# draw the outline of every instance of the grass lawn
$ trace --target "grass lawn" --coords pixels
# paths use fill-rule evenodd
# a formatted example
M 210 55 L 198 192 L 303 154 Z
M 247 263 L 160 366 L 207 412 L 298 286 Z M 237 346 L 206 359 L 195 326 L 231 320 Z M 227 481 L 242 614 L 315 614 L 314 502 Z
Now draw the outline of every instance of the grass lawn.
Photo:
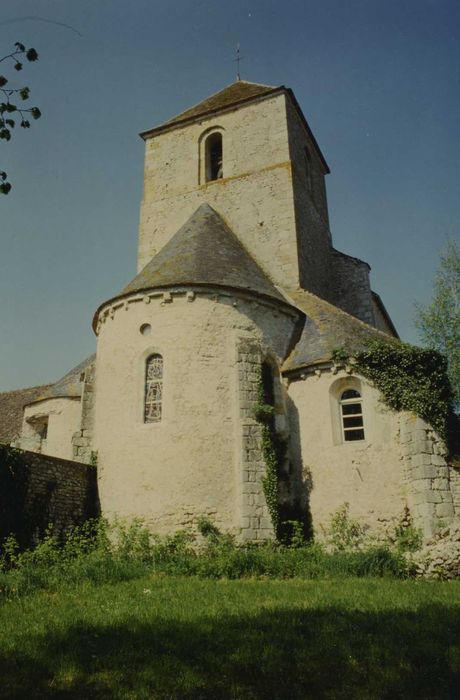
M 311 581 L 291 580 L 209 580 L 155 576 L 115 584 L 67 586 L 58 592 L 39 592 L 0 605 L 0 698 L 5 699 L 53 698 L 112 699 L 240 699 L 373 698 L 430 699 L 460 697 L 460 581 L 451 583 L 364 579 Z

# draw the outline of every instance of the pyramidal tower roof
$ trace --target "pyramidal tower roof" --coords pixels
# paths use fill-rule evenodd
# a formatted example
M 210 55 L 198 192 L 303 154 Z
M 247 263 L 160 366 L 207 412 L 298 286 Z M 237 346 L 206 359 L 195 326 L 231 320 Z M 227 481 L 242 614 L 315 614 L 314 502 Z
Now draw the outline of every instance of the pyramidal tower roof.
M 217 212 L 205 203 L 200 206 L 170 240 L 116 297 L 103 303 L 95 313 L 96 320 L 100 309 L 112 300 L 152 289 L 188 285 L 232 288 L 254 293 L 291 306 L 290 302 L 281 294 L 264 272 L 243 247 L 235 235 Z
M 196 116 L 200 116 L 206 112 L 219 110 L 225 108 L 241 101 L 258 97 L 277 90 L 279 88 L 256 83 L 238 80 L 202 101 L 169 120 L 165 123 L 169 124 Z
M 188 121 L 214 113 L 259 97 L 266 96 L 284 89 L 284 87 L 275 87 L 241 80 L 237 80 L 223 89 L 177 115 L 159 126 L 141 133 L 142 138 L 158 131 L 163 131 Z
M 180 127 L 194 121 L 206 118 L 225 110 L 236 108 L 250 102 L 283 93 L 289 97 L 303 124 L 324 166 L 325 174 L 330 172 L 328 165 L 311 130 L 292 90 L 283 85 L 276 87 L 242 80 L 238 80 L 160 125 L 144 131 L 140 135 L 144 140 L 149 138 Z

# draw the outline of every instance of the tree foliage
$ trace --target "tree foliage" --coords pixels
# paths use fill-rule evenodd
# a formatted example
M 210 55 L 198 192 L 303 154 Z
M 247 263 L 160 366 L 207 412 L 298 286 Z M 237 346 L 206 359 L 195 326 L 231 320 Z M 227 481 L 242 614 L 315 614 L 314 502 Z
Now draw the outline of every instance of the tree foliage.
M 455 242 L 450 240 L 441 256 L 439 265 L 435 279 L 431 303 L 424 305 L 416 305 L 416 323 L 422 340 L 427 346 L 440 352 L 446 357 L 448 365 L 448 373 L 454 395 L 454 404 L 456 411 L 460 412 L 460 248 Z
M 7 141 L 11 139 L 13 130 L 17 124 L 24 129 L 30 128 L 30 119 L 39 119 L 41 115 L 40 108 L 36 107 L 21 106 L 30 98 L 30 88 L 26 86 L 15 88 L 11 87 L 9 80 L 4 74 L 0 74 L 0 139 Z M 38 59 L 38 54 L 34 48 L 26 48 L 21 42 L 16 42 L 14 50 L 0 59 L 0 63 L 6 62 L 5 65 L 12 66 L 14 70 L 19 71 L 23 70 L 23 61 L 34 62 Z M 7 195 L 12 188 L 6 172 L 0 169 L 0 193 Z

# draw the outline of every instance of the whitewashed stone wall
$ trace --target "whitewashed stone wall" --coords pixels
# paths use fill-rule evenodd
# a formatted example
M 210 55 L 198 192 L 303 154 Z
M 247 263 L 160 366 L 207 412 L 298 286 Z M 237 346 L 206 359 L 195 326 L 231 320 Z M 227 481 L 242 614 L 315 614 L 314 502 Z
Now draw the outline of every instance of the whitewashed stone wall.
M 240 343 L 250 341 L 259 347 L 262 354 L 269 351 L 279 364 L 286 354 L 297 313 L 260 302 L 249 296 L 199 289 L 183 289 L 130 296 L 102 310 L 98 331 L 96 402 L 94 447 L 98 452 L 99 485 L 102 511 L 107 515 L 144 517 L 154 531 L 173 531 L 204 515 L 212 517 L 220 528 L 240 533 L 241 528 L 266 536 L 269 529 L 260 495 L 260 460 L 255 447 L 249 448 L 249 440 L 257 440 L 256 425 L 250 414 L 254 395 L 241 392 L 254 392 L 254 369 L 237 353 Z M 163 415 L 160 423 L 143 423 L 143 404 L 146 357 L 157 352 L 164 357 Z M 139 329 L 144 324 L 151 324 L 151 335 L 143 335 Z M 257 493 L 253 491 L 244 483 L 257 483 Z M 242 498 L 252 492 L 257 498 Z M 248 481 L 256 471 L 256 482 Z M 251 472 L 247 482 L 243 472 Z
M 79 426 L 81 413 L 81 403 L 79 397 L 75 398 L 60 397 L 40 401 L 25 407 L 20 441 L 18 446 L 22 449 L 34 452 L 40 451 L 44 454 L 69 460 L 73 458 L 72 439 L 73 434 Z M 34 426 L 34 421 L 48 420 L 47 439 L 41 442 Z
M 289 383 L 288 393 L 291 400 L 289 413 L 291 457 L 303 473 L 305 490 L 309 495 L 309 504 L 315 536 L 321 538 L 330 521 L 331 514 L 347 501 L 350 505 L 350 515 L 376 530 L 401 515 L 407 502 L 404 468 L 399 442 L 399 430 L 398 415 L 386 408 L 379 400 L 379 393 L 362 378 L 351 375 L 344 371 L 325 366 L 305 372 Z M 343 442 L 341 434 L 341 422 L 339 396 L 348 388 L 359 388 L 363 401 L 365 440 Z
M 431 537 L 441 526 L 450 524 L 455 514 L 460 515 L 460 480 L 458 472 L 447 464 L 445 445 L 427 423 L 411 413 L 397 413 L 386 408 L 375 389 L 363 377 L 356 377 L 344 371 L 325 366 L 308 372 L 291 382 L 288 390 L 292 401 L 290 412 L 291 452 L 294 458 L 301 462 L 305 480 L 309 489 L 309 503 L 315 534 L 321 537 L 327 527 L 331 514 L 347 501 L 350 505 L 350 514 L 375 530 L 400 517 L 405 506 L 409 506 L 415 524 L 426 537 Z M 365 440 L 342 442 L 339 396 L 347 388 L 358 388 L 362 396 L 363 405 Z

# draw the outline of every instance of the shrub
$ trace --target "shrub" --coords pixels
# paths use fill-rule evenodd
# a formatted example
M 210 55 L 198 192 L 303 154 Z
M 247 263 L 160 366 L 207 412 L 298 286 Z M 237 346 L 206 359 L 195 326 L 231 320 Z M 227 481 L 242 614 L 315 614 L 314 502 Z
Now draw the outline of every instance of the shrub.
M 40 588 L 54 590 L 64 585 L 75 585 L 87 581 L 97 584 L 130 580 L 148 574 L 161 574 L 235 579 L 252 577 L 313 579 L 358 576 L 391 576 L 400 578 L 410 575 L 410 566 L 398 552 L 393 552 L 387 547 L 356 548 L 357 535 L 361 536 L 344 515 L 348 512 L 342 508 L 336 531 L 342 535 L 336 548 L 330 553 L 319 543 L 302 543 L 299 537 L 292 547 L 273 542 L 254 544 L 238 544 L 233 537 L 201 523 L 201 531 L 207 534 L 199 546 L 192 531 L 180 531 L 164 537 L 152 535 L 140 521 L 110 525 L 103 519 L 89 522 L 69 532 L 65 542 L 60 542 L 49 529 L 42 541 L 33 549 L 21 553 L 14 539 L 10 538 L 4 543 L 0 563 L 0 589 L 6 596 L 23 595 Z M 351 542 L 351 547 L 345 548 L 344 541 Z
M 346 502 L 338 508 L 331 518 L 329 530 L 327 534 L 327 539 L 333 550 L 340 551 L 357 549 L 363 544 L 366 535 L 367 527 L 362 525 L 356 520 L 351 518 L 349 512 L 349 503 Z

